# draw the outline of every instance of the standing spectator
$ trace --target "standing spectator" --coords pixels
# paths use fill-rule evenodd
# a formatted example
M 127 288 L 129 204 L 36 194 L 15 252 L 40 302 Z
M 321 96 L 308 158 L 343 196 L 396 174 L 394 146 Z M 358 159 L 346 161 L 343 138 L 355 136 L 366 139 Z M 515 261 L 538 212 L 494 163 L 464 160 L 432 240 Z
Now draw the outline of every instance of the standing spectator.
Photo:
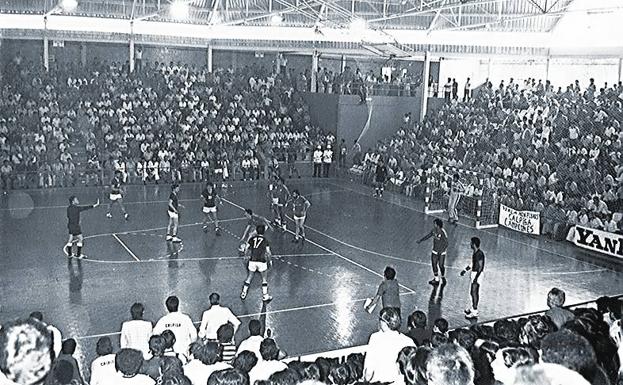
M 359 165 L 361 162 L 361 155 L 362 151 L 361 146 L 356 139 L 355 141 L 354 139 L 353 149 L 352 147 L 353 159 L 353 165 Z
M 452 98 L 453 100 L 457 100 L 458 98 L 458 82 L 453 77 L 452 82 Z
M 91 364 L 91 375 L 89 385 L 99 385 L 106 384 L 106 380 L 116 376 L 115 359 L 116 356 L 113 352 L 112 342 L 108 336 L 99 338 L 96 345 L 96 350 L 97 358 L 94 359 Z
M 451 78 L 448 78 L 447 82 L 444 86 L 444 98 L 446 102 L 450 102 L 451 100 L 453 84 Z
M 175 353 L 186 356 L 188 352 L 189 345 L 197 339 L 197 331 L 194 326 L 190 317 L 187 315 L 178 311 L 179 305 L 179 299 L 175 296 L 169 296 L 166 301 L 166 307 L 169 313 L 161 318 L 157 323 L 153 330 L 154 334 L 160 334 L 165 330 L 170 330 L 174 333 L 176 341 L 173 347 Z
M 563 325 L 569 321 L 573 320 L 575 318 L 574 314 L 570 311 L 562 307 L 565 301 L 565 292 L 557 288 L 552 288 L 547 296 L 547 304 L 550 309 L 544 314 L 549 317 L 559 330 Z
M 120 345 L 122 349 L 126 348 L 138 350 L 142 352 L 145 359 L 149 358 L 149 341 L 153 327 L 151 322 L 143 320 L 144 306 L 140 303 L 134 303 L 130 309 L 132 320 L 124 322 L 121 329 Z
M 471 99 L 471 92 L 472 94 L 471 86 L 472 88 L 470 78 L 468 77 L 464 86 L 464 92 L 463 101 L 465 102 Z
M 402 377 L 400 373 L 397 361 L 398 355 L 402 348 L 409 346 L 415 346 L 412 340 L 398 331 L 401 321 L 399 313 L 394 308 L 385 308 L 380 312 L 379 323 L 379 331 L 372 334 L 369 339 L 366 350 L 366 355 L 364 363 L 364 377 L 366 381 L 373 382 L 389 382 L 400 381 Z
M 229 308 L 220 305 L 220 295 L 217 293 L 212 293 L 209 298 L 211 307 L 203 313 L 202 319 L 198 334 L 199 338 L 202 338 L 214 340 L 217 338 L 217 332 L 220 327 L 228 323 L 231 323 L 234 329 L 234 335 L 240 324 L 238 319 Z
M 319 144 L 313 154 L 313 177 L 322 177 L 322 172 L 323 156 L 324 154 L 320 145 Z
M 252 319 L 249 323 L 248 328 L 250 336 L 246 339 L 241 342 L 236 353 L 239 354 L 244 351 L 249 351 L 255 354 L 259 359 L 261 356 L 260 351 L 260 347 L 261 343 L 264 339 L 262 332 L 262 326 L 260 320 Z
M 0 167 L 0 182 L 2 182 L 2 189 L 9 190 L 13 188 L 13 168 L 9 161 L 5 159 Z
M 279 353 L 279 349 L 273 339 L 268 338 L 261 342 L 260 351 L 262 360 L 257 363 L 249 373 L 250 383 L 254 385 L 256 381 L 267 381 L 272 374 L 284 370 L 288 368 L 286 364 L 278 360 Z
M 331 145 L 327 145 L 327 146 L 323 153 L 323 165 L 324 171 L 323 176 L 328 179 L 329 175 L 333 157 L 333 152 L 331 148 Z
M 347 148 L 345 139 L 341 139 L 341 141 L 338 156 L 338 164 L 340 168 L 346 168 Z
M 142 58 L 143 54 L 142 49 L 141 47 L 138 47 L 135 53 L 135 71 L 140 73 L 142 70 Z

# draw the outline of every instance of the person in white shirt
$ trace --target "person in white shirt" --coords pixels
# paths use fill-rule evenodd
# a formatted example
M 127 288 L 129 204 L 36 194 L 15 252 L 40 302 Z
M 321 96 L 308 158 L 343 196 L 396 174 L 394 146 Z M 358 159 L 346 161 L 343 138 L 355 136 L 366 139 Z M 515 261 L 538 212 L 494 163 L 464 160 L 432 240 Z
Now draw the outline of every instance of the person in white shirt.
M 159 320 L 154 328 L 153 333 L 154 335 L 161 334 L 165 330 L 171 330 L 177 339 L 172 349 L 177 353 L 183 355 L 187 355 L 189 345 L 197 339 L 197 331 L 190 317 L 187 315 L 178 311 L 179 305 L 179 299 L 175 296 L 169 296 L 165 303 L 169 314 L 165 315 Z
M 266 338 L 260 345 L 260 350 L 261 358 L 249 373 L 250 384 L 254 384 L 256 381 L 267 380 L 274 373 L 287 369 L 288 367 L 285 363 L 278 361 L 279 349 L 274 340 L 270 338 Z
M 474 369 L 473 362 L 467 350 L 457 344 L 449 343 L 438 347 L 431 352 L 427 361 L 426 368 L 426 373 L 428 380 L 428 385 L 445 385 L 449 383 L 460 385 L 469 385 L 473 384 L 474 374 Z
M 209 298 L 211 307 L 203 313 L 201 324 L 198 335 L 201 338 L 216 340 L 217 336 L 217 331 L 219 327 L 229 322 L 233 325 L 235 333 L 241 323 L 229 308 L 220 305 L 220 295 L 217 293 L 212 293 Z
M 333 152 L 330 145 L 329 144 L 325 150 L 324 149 L 323 156 L 322 160 L 323 158 L 324 177 L 327 178 L 329 177 L 329 174 L 331 166 L 333 154 Z
M 249 351 L 255 354 L 258 359 L 261 359 L 260 346 L 264 338 L 262 335 L 262 326 L 259 320 L 254 319 L 249 322 L 248 328 L 250 335 L 247 339 L 243 340 L 238 347 L 237 354 L 239 354 L 244 351 Z
M 207 342 L 197 341 L 191 344 L 190 351 L 193 359 L 184 366 L 184 373 L 191 381 L 192 385 L 207 385 L 208 379 L 213 372 L 233 368 L 228 364 L 220 361 L 220 348 L 218 342 L 209 341 Z
M 314 171 L 313 173 L 313 177 L 322 177 L 322 173 L 323 155 L 324 154 L 320 145 L 318 145 L 316 150 L 313 153 L 313 167 Z
M 395 308 L 385 308 L 380 312 L 379 323 L 379 331 L 372 334 L 369 339 L 366 350 L 366 356 L 364 362 L 364 377 L 366 381 L 373 382 L 402 382 L 403 377 L 400 372 L 397 362 L 398 355 L 402 348 L 415 345 L 412 339 L 398 331 L 401 323 L 401 319 L 399 314 Z
M 96 347 L 96 352 L 98 357 L 93 360 L 91 364 L 91 370 L 90 385 L 101 385 L 105 384 L 107 379 L 116 376 L 117 372 L 115 366 L 115 358 L 116 356 L 113 352 L 112 342 L 109 337 L 105 336 L 100 338 L 97 342 Z
M 139 374 L 140 369 L 143 363 L 143 358 L 142 353 L 137 350 L 131 349 L 121 349 L 117 354 L 115 358 L 115 367 L 118 375 L 107 378 L 103 385 L 154 385 L 155 381 L 147 375 Z
M 121 329 L 120 346 L 122 348 L 129 348 L 138 350 L 142 352 L 145 359 L 150 358 L 149 347 L 149 339 L 152 335 L 152 331 L 153 327 L 151 322 L 143 320 L 144 306 L 140 303 L 134 303 L 130 309 L 132 320 L 124 322 Z

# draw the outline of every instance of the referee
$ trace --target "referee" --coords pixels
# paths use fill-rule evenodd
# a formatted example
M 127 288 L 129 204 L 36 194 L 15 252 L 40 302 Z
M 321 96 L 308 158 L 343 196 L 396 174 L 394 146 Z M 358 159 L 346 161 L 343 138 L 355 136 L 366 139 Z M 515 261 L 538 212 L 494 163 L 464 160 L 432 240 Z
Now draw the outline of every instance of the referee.
M 98 198 L 96 203 L 92 205 L 86 205 L 80 206 L 78 198 L 75 196 L 70 196 L 67 211 L 68 225 L 69 237 L 68 241 L 64 248 L 64 251 L 67 257 L 72 257 L 72 247 L 75 242 L 77 249 L 75 257 L 81 259 L 83 258 L 82 252 L 83 242 L 83 238 L 80 223 L 80 213 L 83 211 L 98 207 L 100 203 Z

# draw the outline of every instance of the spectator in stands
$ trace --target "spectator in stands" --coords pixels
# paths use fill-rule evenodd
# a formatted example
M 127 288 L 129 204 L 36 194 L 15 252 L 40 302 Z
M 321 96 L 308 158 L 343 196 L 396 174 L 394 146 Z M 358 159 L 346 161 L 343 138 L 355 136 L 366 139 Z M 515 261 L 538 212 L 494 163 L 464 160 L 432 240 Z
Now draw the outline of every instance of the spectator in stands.
M 536 349 L 540 349 L 541 340 L 548 334 L 556 330 L 556 327 L 549 317 L 536 315 L 538 316 L 531 316 L 523 326 L 520 332 L 519 339 L 522 344 Z
M 502 348 L 497 351 L 494 359 L 491 363 L 491 367 L 496 381 L 504 385 L 513 385 L 515 373 L 517 367 L 528 365 L 533 365 L 538 362 L 538 358 L 528 349 L 521 347 L 509 347 L 505 348 Z
M 438 333 L 448 337 L 448 333 L 449 327 L 448 321 L 444 318 L 439 318 L 434 321 L 433 326 L 433 333 Z
M 474 373 L 473 364 L 468 352 L 463 348 L 455 344 L 445 344 L 436 348 L 431 352 L 426 365 L 427 371 L 428 385 L 473 385 Z
M 221 361 L 231 365 L 236 354 L 236 346 L 234 342 L 234 326 L 229 322 L 225 324 L 220 326 L 217 332 L 217 340 L 219 343 L 221 350 Z
M 63 373 L 62 376 L 65 378 L 68 372 L 72 374 L 71 380 L 78 384 L 85 384 L 80 371 L 77 360 L 72 356 L 75 352 L 77 344 L 75 340 L 70 338 L 63 341 L 62 346 L 61 353 L 54 362 L 52 370 L 55 374 L 56 378 L 56 372 Z M 71 371 L 62 368 L 68 366 L 63 363 L 69 363 L 73 367 Z M 54 384 L 54 382 L 48 382 L 45 384 Z M 59 382 L 62 383 L 71 383 L 69 382 Z M 57 366 L 62 365 L 60 369 Z
M 242 371 L 248 374 L 252 369 L 258 362 L 258 356 L 254 353 L 248 350 L 244 350 L 238 353 L 233 362 L 233 367 Z
M 379 331 L 371 334 L 366 349 L 366 356 L 364 366 L 364 373 L 365 380 L 372 382 L 393 382 L 402 379 L 396 360 L 401 349 L 407 346 L 415 346 L 412 340 L 398 331 L 401 321 L 399 313 L 394 308 L 385 308 L 380 312 L 379 323 Z
M 406 335 L 410 337 L 414 342 L 416 346 L 420 346 L 428 344 L 430 340 L 431 336 L 431 331 L 427 327 L 427 318 L 426 314 L 422 311 L 416 309 L 408 318 L 407 324 L 408 330 Z
M 141 351 L 147 360 L 149 357 L 149 341 L 152 334 L 153 327 L 151 322 L 143 320 L 144 309 L 144 305 L 140 303 L 134 303 L 130 309 L 132 320 L 124 322 L 121 327 L 120 348 L 127 348 Z
M 271 375 L 268 380 L 270 384 L 275 385 L 297 385 L 300 381 L 300 376 L 296 370 L 290 368 L 284 369 L 286 370 L 276 372 Z M 336 381 L 336 384 L 339 384 L 341 382 Z
M 549 317 L 554 324 L 555 324 L 557 329 L 560 329 L 567 322 L 574 319 L 574 314 L 570 311 L 562 307 L 565 301 L 565 292 L 557 288 L 552 288 L 548 294 L 547 299 L 547 304 L 550 309 L 545 313 L 545 316 Z
M 260 321 L 255 319 L 249 320 L 248 328 L 250 336 L 241 342 L 238 347 L 237 354 L 239 354 L 244 351 L 249 351 L 255 354 L 257 358 L 261 357 L 260 351 L 260 347 L 261 343 L 264 339 L 262 332 L 262 325 Z
M 165 303 L 169 313 L 161 318 L 157 323 L 153 331 L 154 334 L 160 334 L 166 330 L 170 330 L 174 333 L 176 342 L 172 349 L 177 353 L 186 356 L 188 352 L 189 345 L 197 339 L 197 331 L 189 316 L 183 313 L 179 312 L 179 299 L 175 296 L 169 296 Z
M 106 384 L 108 379 L 116 377 L 115 358 L 116 356 L 113 352 L 113 348 L 112 343 L 109 337 L 105 336 L 98 339 L 96 346 L 96 350 L 97 358 L 94 359 L 91 364 L 91 375 L 89 385 L 99 385 Z
M 153 379 L 157 379 L 160 373 L 159 371 L 164 355 L 166 348 L 166 342 L 164 338 L 160 335 L 153 335 L 149 340 L 149 347 L 151 358 L 145 361 L 141 369 L 141 373 L 147 375 Z
M 593 385 L 610 383 L 603 369 L 598 365 L 596 355 L 590 343 L 585 338 L 574 333 L 568 330 L 560 330 L 544 337 L 541 344 L 542 352 L 542 362 L 549 363 L 559 364 L 580 374 Z
M 260 352 L 262 359 L 258 361 L 258 362 L 249 373 L 250 383 L 255 384 L 256 381 L 268 380 L 270 376 L 274 373 L 287 369 L 287 364 L 278 361 L 279 349 L 273 338 L 267 338 L 260 344 Z
M 229 308 L 220 305 L 220 295 L 217 293 L 212 293 L 209 298 L 211 307 L 203 313 L 202 319 L 198 334 L 199 338 L 203 338 L 215 340 L 217 337 L 218 328 L 230 322 L 234 329 L 234 335 L 240 324 L 238 319 Z
M 255 383 L 250 381 L 250 377 L 245 373 L 237 369 L 228 369 L 226 370 L 218 371 L 211 374 L 208 380 L 207 385 L 252 385 Z
M 322 156 L 323 168 L 323 176 L 326 178 L 330 177 L 329 176 L 331 167 L 333 159 L 333 152 L 331 146 L 332 145 L 327 145 L 324 151 Z
M 231 368 L 230 365 L 220 360 L 221 354 L 221 349 L 218 343 L 210 341 L 209 342 L 198 341 L 191 343 L 190 351 L 192 359 L 184 367 L 184 373 L 190 380 L 193 385 L 200 385 L 207 384 L 208 379 L 212 373 L 217 371 Z
M 0 330 L 0 383 L 15 384 L 23 385 L 40 383 L 50 372 L 52 367 L 53 351 L 51 335 L 44 324 L 34 319 L 28 319 L 5 323 Z
M 322 148 L 319 144 L 316 149 L 313 153 L 313 177 L 322 177 L 323 153 Z
M 13 168 L 9 161 L 10 160 L 5 159 L 0 167 L 0 182 L 2 182 L 2 189 L 8 190 L 13 188 Z
M 140 351 L 132 349 L 121 349 L 117 354 L 115 358 L 115 367 L 119 375 L 119 376 L 110 379 L 106 384 L 115 385 L 154 385 L 155 381 L 147 375 L 141 374 L 139 373 L 143 362 L 143 356 Z
M 535 365 L 530 365 L 522 366 L 517 368 L 513 385 L 566 385 L 570 384 L 579 385 L 589 385 L 589 382 L 584 379 L 581 375 L 560 365 L 552 364 L 539 364 Z
M 165 346 L 164 357 L 171 357 L 175 358 L 184 364 L 188 361 L 188 355 L 174 351 L 174 347 L 176 343 L 176 336 L 171 330 L 167 329 L 167 330 L 163 331 L 162 336 L 165 341 Z

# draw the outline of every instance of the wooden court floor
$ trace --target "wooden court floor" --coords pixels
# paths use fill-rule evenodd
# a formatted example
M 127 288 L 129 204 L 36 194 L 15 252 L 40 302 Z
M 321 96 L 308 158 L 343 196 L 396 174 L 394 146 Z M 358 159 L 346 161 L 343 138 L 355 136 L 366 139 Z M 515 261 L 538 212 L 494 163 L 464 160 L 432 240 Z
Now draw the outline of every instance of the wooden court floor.
M 545 295 L 554 285 L 566 291 L 568 304 L 623 292 L 623 275 L 619 266 L 603 265 L 592 256 L 566 243 L 557 243 L 527 236 L 504 229 L 476 230 L 467 221 L 455 226 L 446 225 L 450 242 L 447 261 L 448 284 L 441 291 L 429 286 L 431 241 L 416 245 L 416 241 L 431 229 L 433 217 L 422 214 L 420 203 L 388 193 L 382 200 L 373 198 L 369 189 L 342 179 L 302 180 L 285 181 L 292 188 L 297 188 L 313 203 L 307 218 L 307 242 L 303 245 L 291 243 L 292 233 L 272 232 L 268 234 L 276 258 L 268 280 L 274 300 L 263 309 L 257 276 L 244 303 L 238 296 L 247 271 L 236 250 L 246 222 L 241 208 L 250 208 L 264 216 L 270 216 L 266 182 L 236 184 L 222 192 L 226 202 L 218 209 L 224 233 L 220 237 L 201 231 L 201 185 L 191 184 L 181 186 L 180 246 L 165 243 L 167 186 L 129 186 L 125 200 L 131 221 L 125 222 L 117 208 L 112 219 L 106 219 L 106 191 L 96 187 L 13 192 L 0 196 L 0 323 L 24 316 L 37 309 L 67 337 L 79 338 L 79 356 L 85 373 L 94 355 L 96 337 L 110 334 L 117 345 L 121 322 L 129 318 L 129 306 L 138 301 L 146 305 L 146 318 L 155 321 L 165 313 L 164 299 L 171 294 L 181 299 L 181 309 L 198 322 L 212 292 L 220 293 L 223 305 L 230 307 L 243 321 L 235 340 L 246 338 L 248 320 L 262 317 L 282 348 L 292 355 L 321 352 L 366 343 L 369 334 L 377 328 L 377 315 L 363 312 L 363 300 L 374 295 L 386 265 L 395 266 L 400 284 L 403 315 L 421 308 L 432 320 L 443 315 L 453 327 L 469 324 L 461 314 L 468 304 L 469 280 L 458 275 L 470 261 L 469 237 L 480 236 L 487 259 L 481 294 L 480 321 L 546 308 Z M 70 194 L 76 194 L 83 204 L 100 199 L 105 205 L 83 213 L 82 223 L 87 259 L 69 264 L 61 249 L 67 238 L 65 205 Z

